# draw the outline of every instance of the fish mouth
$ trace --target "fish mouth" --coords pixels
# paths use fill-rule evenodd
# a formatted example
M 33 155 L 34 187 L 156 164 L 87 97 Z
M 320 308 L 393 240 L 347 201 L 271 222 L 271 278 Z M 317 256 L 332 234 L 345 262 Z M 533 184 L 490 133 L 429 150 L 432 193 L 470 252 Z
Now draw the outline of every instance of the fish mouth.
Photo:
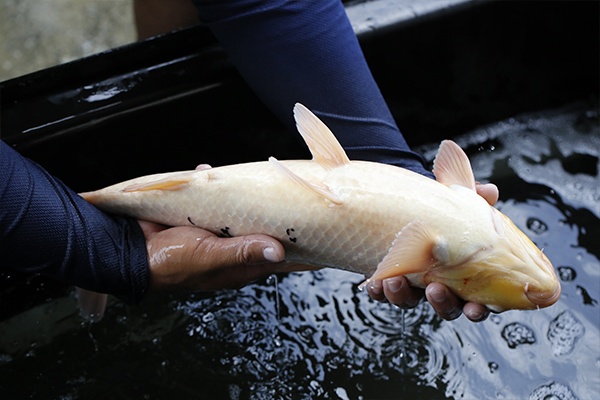
M 561 288 L 560 284 L 554 285 L 554 290 L 537 290 L 531 287 L 530 287 L 528 283 L 525 287 L 525 294 L 529 301 L 533 304 L 539 308 L 547 307 L 553 305 L 559 298 L 561 294 Z

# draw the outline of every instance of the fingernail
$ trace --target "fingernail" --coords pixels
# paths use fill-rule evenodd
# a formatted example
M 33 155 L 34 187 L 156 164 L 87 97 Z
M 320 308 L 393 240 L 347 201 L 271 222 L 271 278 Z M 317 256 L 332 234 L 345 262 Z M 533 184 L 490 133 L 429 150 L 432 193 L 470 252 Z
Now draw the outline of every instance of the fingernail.
M 370 291 L 372 295 L 380 295 L 383 293 L 383 289 L 380 281 L 372 281 L 368 283 L 369 291 Z
M 281 257 L 273 247 L 268 247 L 263 250 L 263 255 L 264 259 L 270 262 L 274 263 L 283 261 L 282 257 Z
M 393 293 L 397 293 L 398 292 L 402 289 L 403 285 L 401 280 L 397 278 L 390 278 L 385 280 L 385 284 L 386 284 L 389 291 Z
M 429 292 L 429 296 L 436 302 L 440 303 L 445 301 L 447 297 L 447 295 L 445 291 L 443 290 L 432 290 Z
M 470 312 L 467 317 L 468 317 L 468 319 L 474 322 L 481 322 L 487 319 L 489 313 L 486 311 L 483 312 Z

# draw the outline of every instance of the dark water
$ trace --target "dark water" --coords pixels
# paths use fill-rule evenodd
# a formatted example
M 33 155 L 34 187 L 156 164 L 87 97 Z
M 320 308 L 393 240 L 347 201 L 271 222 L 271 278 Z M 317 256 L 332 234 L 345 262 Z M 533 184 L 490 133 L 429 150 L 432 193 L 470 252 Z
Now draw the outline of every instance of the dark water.
M 426 303 L 405 312 L 391 305 L 373 302 L 356 288 L 362 277 L 351 273 L 329 270 L 275 277 L 237 291 L 226 291 L 213 296 L 152 297 L 136 308 L 113 302 L 101 324 L 89 325 L 78 320 L 73 299 L 63 297 L 0 324 L 0 387 L 3 398 L 138 398 L 313 399 L 430 398 L 566 400 L 600 398 L 600 179 L 599 174 L 600 136 L 597 106 L 575 105 L 562 109 L 521 116 L 482 128 L 456 140 L 469 152 L 478 179 L 496 182 L 502 195 L 498 206 L 544 250 L 557 269 L 564 289 L 558 304 L 540 311 L 511 311 L 495 315 L 477 325 L 463 318 L 450 322 L 439 320 Z M 431 159 L 436 146 L 420 149 Z

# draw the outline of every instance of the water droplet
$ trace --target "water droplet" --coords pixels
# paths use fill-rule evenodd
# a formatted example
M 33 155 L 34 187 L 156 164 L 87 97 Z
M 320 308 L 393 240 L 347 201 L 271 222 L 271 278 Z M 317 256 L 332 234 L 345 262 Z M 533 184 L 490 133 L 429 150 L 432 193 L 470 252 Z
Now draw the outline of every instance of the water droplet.
M 499 367 L 497 363 L 493 362 L 489 362 L 488 365 L 488 367 L 490 371 L 490 373 L 493 373 L 498 370 Z
M 213 321 L 215 318 L 214 314 L 212 312 L 208 312 L 202 316 L 202 320 L 204 323 L 208 323 Z
M 324 393 L 324 391 L 322 387 L 318 381 L 314 380 L 312 380 L 311 382 L 310 380 L 309 386 L 311 390 L 312 394 L 316 395 L 316 397 L 319 397 L 323 395 Z
M 536 218 L 533 217 L 529 217 L 526 223 L 528 229 L 535 233 L 539 235 L 547 231 L 548 228 L 546 224 L 540 220 Z
M 573 281 L 576 277 L 577 276 L 576 272 L 572 267 L 566 266 L 560 266 L 562 267 L 558 267 L 558 274 L 561 280 L 565 282 L 569 282 Z
M 348 395 L 345 389 L 340 387 L 339 387 L 335 389 L 335 392 L 339 399 L 346 400 L 344 399 L 349 399 Z

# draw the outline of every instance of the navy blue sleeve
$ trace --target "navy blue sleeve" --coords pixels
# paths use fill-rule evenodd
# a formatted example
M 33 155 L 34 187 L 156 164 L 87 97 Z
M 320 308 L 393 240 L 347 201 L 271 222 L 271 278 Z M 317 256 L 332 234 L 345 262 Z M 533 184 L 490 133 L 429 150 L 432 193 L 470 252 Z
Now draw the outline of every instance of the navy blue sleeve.
M 26 272 L 41 273 L 89 290 L 116 295 L 127 302 L 134 303 L 139 301 L 148 288 L 149 276 L 145 238 L 136 220 L 110 216 L 91 205 L 38 165 L 20 155 L 0 140 L 0 266 Z
M 352 159 L 370 160 L 400 166 L 431 177 L 431 173 L 425 169 L 421 156 L 411 151 L 399 130 L 371 73 L 350 23 L 340 0 L 265 1 L 261 0 L 194 0 L 201 19 L 210 27 L 240 73 L 262 100 L 289 128 L 295 130 L 292 112 L 294 103 L 301 102 L 310 109 L 328 125 Z

